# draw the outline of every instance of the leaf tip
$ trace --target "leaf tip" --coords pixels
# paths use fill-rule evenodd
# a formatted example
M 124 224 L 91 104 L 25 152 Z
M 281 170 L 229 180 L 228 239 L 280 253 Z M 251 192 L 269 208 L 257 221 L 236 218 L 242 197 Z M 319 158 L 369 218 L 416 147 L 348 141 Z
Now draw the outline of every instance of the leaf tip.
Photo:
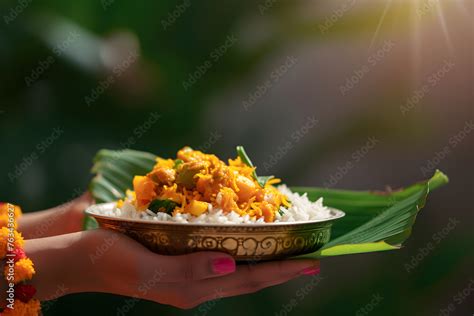
M 437 169 L 431 179 L 428 180 L 428 186 L 430 190 L 433 190 L 442 186 L 449 183 L 449 179 L 447 175 L 441 171 L 442 170 Z

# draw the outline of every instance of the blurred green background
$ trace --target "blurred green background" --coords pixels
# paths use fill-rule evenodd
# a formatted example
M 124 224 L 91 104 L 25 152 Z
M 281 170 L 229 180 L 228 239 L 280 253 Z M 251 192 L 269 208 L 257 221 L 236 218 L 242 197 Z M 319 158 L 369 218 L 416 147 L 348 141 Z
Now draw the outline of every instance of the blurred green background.
M 0 76 L 1 166 L 0 199 L 18 203 L 28 212 L 64 203 L 88 187 L 92 157 L 99 148 L 130 148 L 150 151 L 162 156 L 172 155 L 185 144 L 227 158 L 235 155 L 234 146 L 243 144 L 260 170 L 281 176 L 287 184 L 354 189 L 383 189 L 388 185 L 395 188 L 429 177 L 437 167 L 449 175 L 452 183 L 431 195 L 406 246 L 400 251 L 324 259 L 320 279 L 303 278 L 250 295 L 222 299 L 185 311 L 145 301 L 134 302 L 122 297 L 94 293 L 71 295 L 45 305 L 44 315 L 310 315 L 471 315 L 474 311 L 472 266 L 474 262 L 472 161 L 473 157 L 473 71 L 473 2 L 469 0 L 355 1 L 190 1 L 135 2 L 118 0 L 64 2 L 55 0 L 3 0 L 0 5 Z

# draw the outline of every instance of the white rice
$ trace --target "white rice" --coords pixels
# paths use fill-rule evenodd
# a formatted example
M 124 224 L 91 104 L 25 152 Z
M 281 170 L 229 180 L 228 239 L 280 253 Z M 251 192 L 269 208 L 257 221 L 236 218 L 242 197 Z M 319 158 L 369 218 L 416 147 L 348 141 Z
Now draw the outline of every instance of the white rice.
M 190 214 L 186 214 L 180 213 L 172 216 L 162 212 L 155 214 L 149 210 L 145 212 L 138 212 L 133 205 L 126 199 L 121 208 L 116 207 L 112 209 L 104 210 L 100 213 L 104 215 L 124 218 L 160 221 L 168 221 L 182 223 L 219 224 L 254 224 L 265 223 L 263 218 L 258 219 L 252 218 L 247 215 L 241 216 L 235 212 L 223 213 L 222 209 L 214 207 L 209 203 L 208 212 L 196 217 Z M 281 207 L 279 212 L 276 213 L 275 223 L 280 222 L 294 222 L 316 220 L 326 219 L 330 217 L 330 209 L 323 205 L 323 197 L 314 202 L 309 201 L 306 193 L 302 195 L 293 192 L 285 185 L 279 185 L 278 190 L 287 196 L 291 204 L 290 208 Z M 269 201 L 273 196 L 265 196 L 265 200 Z M 220 200 L 218 195 L 216 201 Z

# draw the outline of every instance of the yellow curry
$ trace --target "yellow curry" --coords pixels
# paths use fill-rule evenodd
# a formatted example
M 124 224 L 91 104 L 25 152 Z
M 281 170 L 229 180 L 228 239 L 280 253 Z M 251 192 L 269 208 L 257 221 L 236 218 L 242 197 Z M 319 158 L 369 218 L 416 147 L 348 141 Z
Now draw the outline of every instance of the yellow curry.
M 134 192 L 130 192 L 133 198 L 132 202 L 139 211 L 151 210 L 155 213 L 164 212 L 174 215 L 178 213 L 187 213 L 198 216 L 208 211 L 211 207 L 221 209 L 225 214 L 233 211 L 242 216 L 248 215 L 252 218 L 259 219 L 263 217 L 265 222 L 273 222 L 281 207 L 290 207 L 287 197 L 273 186 L 281 181 L 272 177 L 257 177 L 254 167 L 241 147 L 238 150 L 238 156 L 234 159 L 229 159 L 227 164 L 214 155 L 205 153 L 186 147 L 178 151 L 176 159 L 166 159 L 158 158 L 152 171 L 144 176 L 134 176 L 133 185 Z M 119 201 L 119 206 L 124 202 Z

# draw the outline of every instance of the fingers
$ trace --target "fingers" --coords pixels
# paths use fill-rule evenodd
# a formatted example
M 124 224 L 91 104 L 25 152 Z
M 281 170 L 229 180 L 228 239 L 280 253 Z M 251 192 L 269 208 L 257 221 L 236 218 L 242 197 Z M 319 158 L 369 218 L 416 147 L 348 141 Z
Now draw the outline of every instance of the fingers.
M 90 194 L 91 193 L 86 192 L 78 198 L 58 206 L 46 210 L 28 213 L 23 216 L 19 219 L 19 225 L 23 235 L 27 239 L 48 237 L 58 235 L 80 231 L 82 230 L 82 224 L 84 216 L 84 210 L 93 203 L 93 199 Z
M 89 192 L 85 192 L 80 196 L 74 199 L 55 207 L 49 209 L 45 211 L 53 214 L 69 214 L 76 219 L 83 216 L 83 211 L 88 207 L 94 203 L 93 197 Z
M 302 275 L 314 275 L 319 273 L 319 261 L 313 260 L 287 260 L 262 263 L 255 265 L 243 265 L 237 266 L 236 272 L 219 278 L 209 279 L 192 282 L 180 291 L 185 298 L 178 302 L 180 308 L 191 308 L 206 301 L 220 298 L 252 293 L 260 290 L 264 288 L 280 284 Z
M 162 256 L 150 253 L 150 260 L 145 265 L 152 265 L 154 270 L 158 269 L 162 271 L 162 276 L 159 282 L 169 282 L 173 283 L 180 282 L 188 282 L 223 276 L 235 272 L 236 267 L 234 259 L 231 256 L 224 253 L 216 252 L 199 252 L 191 254 L 178 256 Z M 143 271 L 150 270 L 150 267 L 145 267 Z
M 84 217 L 84 210 L 88 207 L 94 203 L 94 201 L 90 192 L 86 192 L 82 194 L 82 195 L 75 199 L 62 205 L 58 206 L 56 211 L 63 212 L 66 214 L 68 222 L 67 223 L 67 227 L 65 227 L 67 233 L 81 231 Z
M 85 210 L 86 208 L 94 203 L 94 200 L 90 192 L 86 191 L 80 196 L 66 203 L 59 206 L 57 207 L 67 210 L 81 211 L 81 212 Z
M 89 191 L 87 191 L 82 194 L 82 195 L 77 198 L 78 201 L 83 202 L 89 204 L 87 205 L 93 204 L 94 200 L 94 199 Z

